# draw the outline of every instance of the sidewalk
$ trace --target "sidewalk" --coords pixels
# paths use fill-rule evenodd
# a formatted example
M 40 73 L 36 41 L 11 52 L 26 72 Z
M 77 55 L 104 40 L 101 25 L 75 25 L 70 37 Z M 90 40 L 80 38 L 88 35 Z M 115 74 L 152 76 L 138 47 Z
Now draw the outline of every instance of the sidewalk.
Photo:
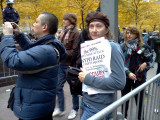
M 10 91 L 14 85 L 10 85 L 12 86 L 0 87 L 0 120 L 18 120 L 17 116 L 16 118 L 15 116 L 11 110 L 9 109 L 7 109 L 7 103 L 10 93 L 9 89 Z M 65 98 L 66 102 L 65 100 L 66 106 L 65 105 L 66 109 L 66 114 L 64 116 L 60 117 L 55 117 L 52 119 L 57 120 L 67 120 L 69 114 L 72 108 L 72 96 L 71 96 L 68 83 L 66 82 L 64 86 L 65 97 L 66 99 Z M 147 76 L 148 81 L 151 78 L 156 75 L 157 63 L 156 65 L 155 63 L 154 68 L 152 68 L 148 71 Z M 80 120 L 80 112 L 79 110 L 78 115 L 74 120 Z M 120 92 L 118 92 L 118 99 L 120 96 Z
M 17 116 L 16 118 L 15 116 L 11 110 L 6 107 L 7 105 L 7 103 L 10 93 L 9 89 L 10 91 L 14 85 L 10 85 L 12 86 L 1 87 L 0 90 L 0 120 L 18 120 Z M 72 96 L 71 96 L 68 83 L 66 82 L 64 86 L 65 96 L 66 100 L 65 98 L 66 102 L 65 100 L 66 106 L 65 105 L 66 110 L 66 114 L 64 116 L 60 117 L 55 117 L 52 119 L 57 120 L 67 120 L 69 114 L 72 108 Z M 80 112 L 78 112 L 78 116 L 73 120 L 80 120 L 80 115 L 79 117 Z

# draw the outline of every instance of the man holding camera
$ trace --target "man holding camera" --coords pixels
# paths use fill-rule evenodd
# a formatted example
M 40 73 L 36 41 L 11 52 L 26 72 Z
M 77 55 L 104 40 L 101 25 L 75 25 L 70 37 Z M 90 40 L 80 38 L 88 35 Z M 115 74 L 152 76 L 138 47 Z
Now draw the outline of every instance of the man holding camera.
M 5 22 L 3 26 L 3 32 L 4 36 L 2 38 L 0 46 L 1 59 L 5 64 L 8 67 L 19 71 L 19 75 L 14 90 L 14 98 L 13 111 L 16 116 L 21 120 L 52 120 L 52 114 L 54 110 L 55 105 L 56 95 L 57 84 L 58 78 L 57 78 L 59 66 L 59 61 L 61 62 L 65 60 L 67 55 L 63 44 L 58 41 L 55 37 L 55 33 L 57 32 L 58 26 L 58 20 L 56 16 L 50 13 L 42 12 L 38 17 L 33 25 L 33 31 L 34 36 L 38 39 L 34 42 L 31 42 L 29 38 L 23 33 L 20 30 L 17 24 L 12 22 Z M 18 51 L 15 46 L 14 39 L 15 38 L 19 44 L 23 51 Z M 12 35 L 14 31 L 15 35 Z

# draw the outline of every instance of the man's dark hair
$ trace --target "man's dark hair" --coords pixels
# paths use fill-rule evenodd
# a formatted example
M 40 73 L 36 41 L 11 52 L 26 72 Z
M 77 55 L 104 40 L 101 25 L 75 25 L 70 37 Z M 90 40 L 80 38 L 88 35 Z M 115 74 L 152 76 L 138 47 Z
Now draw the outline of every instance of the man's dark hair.
M 146 33 L 146 29 L 143 29 L 143 32 Z
M 42 12 L 41 14 L 45 16 L 41 17 L 41 25 L 43 25 L 47 24 L 48 26 L 49 35 L 50 34 L 55 34 L 57 32 L 58 28 L 58 19 L 54 14 L 46 12 Z

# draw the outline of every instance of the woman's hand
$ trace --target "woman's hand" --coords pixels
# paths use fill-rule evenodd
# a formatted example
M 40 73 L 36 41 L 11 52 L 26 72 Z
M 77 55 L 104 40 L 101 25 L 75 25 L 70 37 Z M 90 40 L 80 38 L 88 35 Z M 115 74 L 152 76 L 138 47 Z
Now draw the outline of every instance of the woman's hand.
M 81 71 L 78 76 L 79 80 L 83 83 L 86 75 L 87 75 L 87 71 L 82 68 L 80 68 Z
M 137 80 L 136 75 L 133 73 L 129 73 L 128 76 L 131 80 Z
M 147 67 L 147 63 L 145 62 L 139 66 L 138 71 L 140 72 L 144 71 Z

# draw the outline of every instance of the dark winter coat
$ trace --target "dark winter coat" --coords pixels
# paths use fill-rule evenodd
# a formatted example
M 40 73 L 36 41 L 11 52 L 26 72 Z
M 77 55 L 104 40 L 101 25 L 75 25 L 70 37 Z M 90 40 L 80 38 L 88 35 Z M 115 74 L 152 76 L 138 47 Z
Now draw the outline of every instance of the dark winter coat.
M 3 11 L 3 16 L 4 22 L 14 22 L 18 24 L 20 18 L 18 12 L 13 8 L 11 8 L 7 6 Z
M 148 45 L 144 44 L 141 48 L 137 48 L 137 50 L 136 51 L 132 51 L 132 54 L 131 55 L 127 54 L 128 47 L 123 43 L 121 44 L 121 48 L 122 48 L 125 59 L 125 69 L 127 77 L 128 79 L 128 73 L 132 72 L 133 73 L 137 75 L 138 74 L 140 73 L 137 73 L 137 70 L 142 63 L 146 62 L 147 64 L 147 69 L 144 70 L 141 75 L 143 75 L 141 80 L 143 79 L 145 82 L 146 78 L 146 73 L 147 71 L 150 67 L 150 65 L 152 61 L 152 56 L 151 51 Z M 144 49 L 144 51 L 140 54 L 137 53 L 138 51 L 142 49 L 143 47 Z
M 156 60 L 155 61 L 159 63 L 160 63 L 160 37 L 156 37 L 158 38 L 154 40 L 154 49 L 156 53 Z
M 58 69 L 59 68 L 57 60 L 59 58 L 58 54 L 52 46 L 53 44 L 59 52 L 60 56 L 60 61 L 64 60 L 66 57 L 66 53 L 65 49 L 61 43 L 53 36 L 55 35 L 48 35 L 41 38 L 35 42 L 33 43 L 23 34 L 20 35 L 15 37 L 22 49 L 20 52 L 16 49 L 14 41 L 13 36 L 7 35 L 3 36 L 2 39 L 0 47 L 1 58 L 7 67 L 20 71 L 21 71 L 18 76 L 18 78 L 16 82 L 16 85 L 14 90 L 15 98 L 13 110 L 16 116 L 19 118 L 27 120 L 35 119 L 44 117 L 52 113 L 54 109 L 55 105 L 56 93 Z M 50 67 L 51 66 L 55 66 L 55 67 L 47 69 L 37 73 L 29 74 L 23 73 L 23 72 L 36 70 L 48 67 Z M 52 43 L 52 45 L 48 45 L 51 43 Z

